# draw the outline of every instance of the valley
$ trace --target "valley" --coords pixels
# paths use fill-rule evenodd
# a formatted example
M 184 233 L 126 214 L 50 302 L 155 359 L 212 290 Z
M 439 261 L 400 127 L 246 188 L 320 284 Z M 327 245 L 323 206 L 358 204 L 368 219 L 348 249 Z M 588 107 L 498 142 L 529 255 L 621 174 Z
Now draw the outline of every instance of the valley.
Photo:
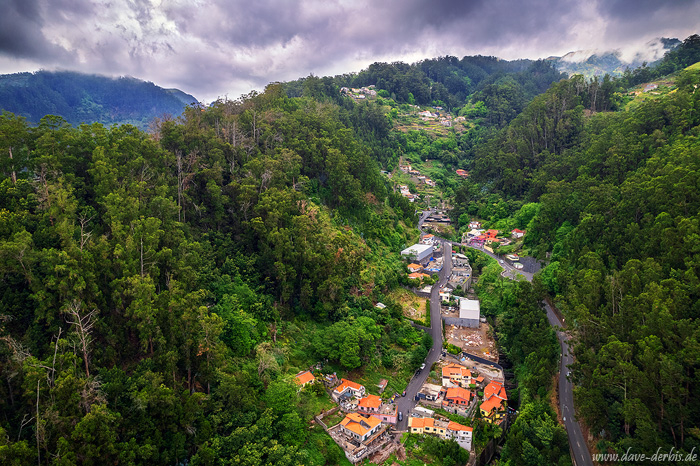
M 356 73 L 271 83 L 262 92 L 187 106 L 175 116 L 115 125 L 84 113 L 84 124 L 51 114 L 36 119 L 31 108 L 0 115 L 0 460 L 1 464 L 382 465 L 589 465 L 601 454 L 673 448 L 686 454 L 700 447 L 698 327 L 700 199 L 697 181 L 700 121 L 700 40 L 691 35 L 654 65 L 599 79 L 562 75 L 550 62 L 477 56 L 429 58 L 412 64 L 377 62 Z

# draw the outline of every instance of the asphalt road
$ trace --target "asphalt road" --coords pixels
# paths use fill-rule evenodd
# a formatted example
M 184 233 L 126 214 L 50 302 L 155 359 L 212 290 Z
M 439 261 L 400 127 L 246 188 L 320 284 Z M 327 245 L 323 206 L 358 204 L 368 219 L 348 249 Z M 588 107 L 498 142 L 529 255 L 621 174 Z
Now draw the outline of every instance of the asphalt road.
M 439 290 L 441 286 L 445 284 L 449 278 L 452 266 L 451 257 L 452 248 L 449 242 L 443 241 L 443 253 L 444 261 L 442 270 L 438 274 L 439 280 L 432 286 L 430 301 L 431 322 L 430 333 L 433 339 L 433 345 L 425 361 L 425 368 L 411 379 L 406 390 L 406 396 L 397 398 L 397 405 L 398 411 L 403 413 L 403 420 L 397 423 L 397 430 L 407 430 L 408 414 L 413 407 L 417 404 L 415 397 L 421 387 L 425 382 L 429 374 L 432 364 L 437 361 L 442 351 L 442 325 Z
M 569 371 L 568 366 L 573 363 L 573 357 L 569 349 L 569 336 L 563 329 L 561 323 L 556 315 L 547 303 L 543 303 L 549 322 L 557 330 L 557 337 L 560 343 L 561 357 L 559 379 L 559 402 L 573 457 L 574 466 L 592 466 L 593 463 L 579 424 L 575 418 L 573 394 L 573 385 L 568 377 Z
M 575 418 L 573 395 L 573 385 L 568 377 L 569 371 L 568 366 L 573 363 L 573 357 L 569 350 L 569 335 L 564 331 L 562 323 L 547 303 L 543 303 L 549 323 L 555 328 L 560 345 L 561 354 L 559 376 L 559 402 L 572 453 L 573 466 L 594 466 L 579 424 Z M 442 350 L 442 338 L 439 293 L 439 287 L 446 282 L 451 271 L 451 250 L 452 244 L 460 244 L 443 240 L 445 260 L 445 265 L 440 273 L 440 281 L 433 286 L 431 293 L 431 334 L 433 338 L 433 347 L 426 360 L 426 369 L 412 379 L 407 390 L 406 398 L 401 398 L 398 405 L 399 411 L 403 412 L 405 419 L 396 427 L 401 430 L 406 429 L 407 423 L 406 415 L 415 404 L 414 397 L 426 379 L 431 366 L 437 359 Z M 533 275 L 513 268 L 507 261 L 500 262 L 500 257 L 483 249 L 468 246 L 484 253 L 499 261 L 499 265 L 504 269 L 502 276 L 515 279 L 518 274 L 528 281 L 532 281 Z M 420 215 L 419 228 L 421 228 L 424 220 L 432 211 Z

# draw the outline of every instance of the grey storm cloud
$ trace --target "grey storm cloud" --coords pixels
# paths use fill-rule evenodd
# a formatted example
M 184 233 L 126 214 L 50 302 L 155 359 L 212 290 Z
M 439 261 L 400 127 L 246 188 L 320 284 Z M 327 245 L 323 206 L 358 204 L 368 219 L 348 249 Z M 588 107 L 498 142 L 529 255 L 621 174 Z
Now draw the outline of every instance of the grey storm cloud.
M 295 79 L 312 73 L 320 75 L 357 71 L 375 61 L 414 61 L 435 56 L 476 54 L 495 55 L 505 58 L 534 58 L 594 47 L 618 48 L 632 42 L 642 43 L 660 35 L 684 38 L 696 31 L 699 0 L 658 1 L 646 0 L 600 0 L 585 2 L 573 0 L 304 0 L 295 2 L 281 0 L 0 0 L 0 72 L 24 71 L 27 66 L 67 69 L 113 75 L 131 75 L 164 86 L 176 86 L 206 101 L 226 94 L 236 96 L 274 81 Z
M 43 21 L 39 0 L 6 0 L 0 8 L 0 53 L 13 56 L 33 58 L 43 58 L 57 52 L 45 38 L 41 31 Z

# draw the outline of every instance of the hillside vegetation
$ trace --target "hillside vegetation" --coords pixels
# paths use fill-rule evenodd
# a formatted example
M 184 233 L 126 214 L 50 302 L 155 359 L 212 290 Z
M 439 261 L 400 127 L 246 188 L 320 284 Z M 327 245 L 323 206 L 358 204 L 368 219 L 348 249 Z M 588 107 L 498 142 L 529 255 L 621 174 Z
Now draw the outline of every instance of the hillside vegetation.
M 131 124 L 145 130 L 153 119 L 164 115 L 179 116 L 186 106 L 198 102 L 194 97 L 176 89 L 164 89 L 152 83 L 126 77 L 114 78 L 63 71 L 55 72 L 40 71 L 33 73 L 22 73 L 6 75 L 0 75 L 0 109 L 26 118 L 30 123 L 37 124 L 45 115 L 50 114 L 61 116 L 71 125 L 98 122 L 108 126 L 114 124 Z
M 456 193 L 456 211 L 495 221 L 521 218 L 527 222 L 526 248 L 550 262 L 534 283 L 556 300 L 574 334 L 576 362 L 570 372 L 577 385 L 575 396 L 578 414 L 597 439 L 597 450 L 653 454 L 657 449 L 689 452 L 700 447 L 699 425 L 700 329 L 699 325 L 700 271 L 697 241 L 700 234 L 698 167 L 700 124 L 700 73 L 686 61 L 695 58 L 699 44 L 694 35 L 668 57 L 687 57 L 676 64 L 681 71 L 674 76 L 675 90 L 639 102 L 626 111 L 608 111 L 619 94 L 615 90 L 621 81 L 611 80 L 607 89 L 577 77 L 555 84 L 477 152 L 472 171 L 474 178 L 461 183 Z
M 405 199 L 388 191 L 365 147 L 342 122 L 342 110 L 335 105 L 285 97 L 278 85 L 240 101 L 217 102 L 210 109 L 190 108 L 179 119 L 163 121 L 150 136 L 129 125 L 107 129 L 97 123 L 74 128 L 56 116 L 44 117 L 34 129 L 21 118 L 5 112 L 0 119 L 1 174 L 0 189 L 0 358 L 4 383 L 0 387 L 0 463 L 14 464 L 336 464 L 344 455 L 325 433 L 308 429 L 308 421 L 329 403 L 323 390 L 298 392 L 289 376 L 322 360 L 338 371 L 358 370 L 357 377 L 383 371 L 397 391 L 428 353 L 420 333 L 401 317 L 401 307 L 383 296 L 396 286 L 403 267 L 394 254 L 416 235 L 414 212 Z M 373 307 L 376 300 L 385 300 L 385 310 Z

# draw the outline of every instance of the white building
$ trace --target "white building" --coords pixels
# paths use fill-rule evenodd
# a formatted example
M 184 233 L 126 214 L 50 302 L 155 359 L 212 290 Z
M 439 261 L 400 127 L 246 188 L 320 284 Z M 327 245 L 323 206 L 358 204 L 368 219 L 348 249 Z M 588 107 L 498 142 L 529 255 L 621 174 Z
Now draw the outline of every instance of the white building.
M 415 244 L 401 251 L 401 256 L 406 256 L 415 260 L 415 262 L 420 262 L 422 263 L 428 259 L 432 255 L 433 251 L 433 244 Z
M 460 298 L 460 304 L 459 317 L 445 317 L 444 320 L 445 324 L 450 325 L 457 325 L 472 328 L 479 328 L 480 322 L 480 304 L 478 300 L 473 300 L 465 298 Z

